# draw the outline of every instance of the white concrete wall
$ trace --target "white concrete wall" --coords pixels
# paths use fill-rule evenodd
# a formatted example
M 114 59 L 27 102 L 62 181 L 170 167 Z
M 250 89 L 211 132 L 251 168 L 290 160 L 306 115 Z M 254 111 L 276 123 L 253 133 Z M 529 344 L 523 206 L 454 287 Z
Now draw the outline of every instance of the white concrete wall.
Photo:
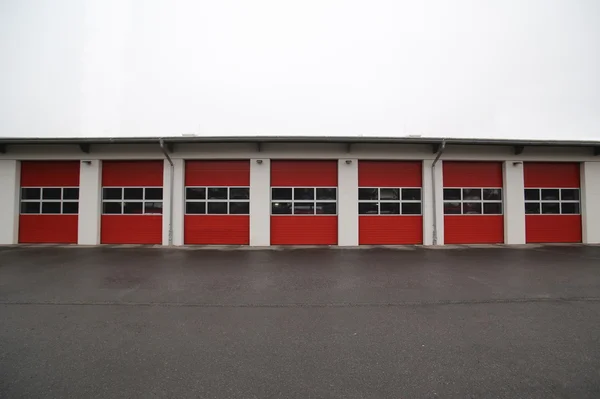
M 271 168 L 270 163 L 270 159 L 262 158 L 254 158 L 250 160 L 250 246 L 270 246 L 270 212 L 271 206 L 270 183 L 270 174 Z
M 79 211 L 78 224 L 78 244 L 83 245 L 96 245 L 100 243 L 101 216 L 102 212 L 101 205 L 101 187 L 102 163 L 99 159 L 81 161 L 80 170 Z
M 506 244 L 526 244 L 525 216 L 524 193 L 524 184 L 523 163 L 518 161 L 508 161 L 503 163 L 503 178 L 504 234 Z
M 184 244 L 184 225 L 185 203 L 185 161 L 181 159 L 173 159 L 174 167 L 174 178 L 173 201 L 173 245 L 179 246 Z M 169 193 L 164 189 L 164 195 L 168 197 Z
M 583 162 L 581 165 L 581 202 L 583 242 L 589 244 L 600 244 L 600 162 Z
M 434 168 L 433 167 L 433 160 L 424 160 L 422 169 L 423 173 L 422 206 L 423 218 L 423 245 L 434 245 L 434 223 L 438 226 L 435 233 L 437 238 L 436 245 L 444 245 L 444 225 L 443 202 L 443 161 L 439 159 Z M 432 173 L 433 168 L 435 177 L 435 190 L 434 187 L 434 178 Z M 435 192 L 435 207 L 434 204 L 434 190 Z
M 347 158 L 338 160 L 338 246 L 357 246 L 359 242 L 358 195 L 358 159 Z
M 0 160 L 0 245 L 15 244 L 18 242 L 18 224 L 20 211 L 19 206 L 20 196 L 19 192 L 20 188 L 20 162 L 13 160 Z

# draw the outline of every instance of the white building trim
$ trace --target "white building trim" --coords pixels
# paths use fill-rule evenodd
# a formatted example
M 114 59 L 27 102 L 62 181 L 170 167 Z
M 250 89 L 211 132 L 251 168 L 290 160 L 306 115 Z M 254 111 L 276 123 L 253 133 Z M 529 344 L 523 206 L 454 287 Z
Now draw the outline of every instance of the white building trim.
M 270 236 L 270 215 L 271 205 L 270 182 L 271 164 L 270 159 L 259 158 L 254 158 L 250 160 L 250 246 L 270 246 L 271 237 Z
M 581 188 L 580 192 L 581 198 L 582 230 L 582 242 L 588 244 L 600 244 L 600 162 L 583 162 L 581 165 Z
M 79 204 L 78 229 L 78 244 L 83 245 L 96 245 L 100 243 L 100 237 L 102 206 L 101 180 L 102 174 L 102 163 L 99 159 L 82 161 L 80 165 Z
M 523 162 L 517 161 L 508 161 L 503 163 L 503 198 L 504 230 L 504 242 L 507 244 L 526 244 L 525 210 L 524 195 L 524 171 Z
M 338 217 L 338 246 L 358 246 L 359 242 L 359 227 L 358 204 L 358 159 L 348 158 L 338 160 L 338 186 L 337 195 Z
M 19 202 L 20 198 L 20 162 L 15 160 L 0 160 L 0 245 L 14 244 L 18 243 L 18 228 L 20 208 Z

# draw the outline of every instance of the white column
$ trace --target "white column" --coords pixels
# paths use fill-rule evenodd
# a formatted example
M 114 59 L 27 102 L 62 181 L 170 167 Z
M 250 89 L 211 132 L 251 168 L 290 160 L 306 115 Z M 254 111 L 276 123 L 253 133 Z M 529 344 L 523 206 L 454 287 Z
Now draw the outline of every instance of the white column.
M 270 211 L 271 207 L 270 196 L 270 159 L 250 159 L 250 246 L 270 246 Z
M 101 174 L 102 166 L 100 160 L 89 160 L 87 161 L 81 161 L 80 168 L 79 199 L 78 234 L 78 244 L 83 245 L 97 245 L 100 243 L 101 213 Z
M 18 231 L 19 211 L 20 169 L 20 162 L 15 160 L 0 160 L 0 204 L 3 204 L 0 207 L 0 244 L 4 245 L 9 244 L 14 244 L 18 243 Z
M 437 241 L 436 245 L 444 245 L 444 224 L 443 201 L 443 174 L 442 170 L 443 162 L 439 159 L 435 166 L 435 182 L 432 174 L 433 166 L 433 160 L 423 160 L 423 180 L 422 201 L 423 223 L 423 245 L 433 245 L 434 227 L 435 223 L 437 226 Z M 435 194 L 434 191 L 434 182 L 435 184 Z M 435 222 L 434 219 L 434 212 L 435 214 Z
M 173 245 L 183 245 L 184 223 L 184 160 L 180 159 L 172 159 L 173 163 L 173 169 L 166 158 L 164 162 L 163 185 L 163 236 L 162 245 L 169 245 L 169 229 L 171 221 L 173 231 L 172 241 Z M 171 184 L 173 182 L 173 203 L 171 207 Z M 173 170 L 174 175 L 171 181 L 171 174 Z M 172 210 L 172 219 L 169 218 Z
M 596 244 L 600 243 L 600 162 L 583 162 L 581 165 L 581 203 L 583 243 L 590 244 Z
M 524 199 L 524 180 L 523 163 L 519 161 L 507 161 L 503 163 L 503 197 L 504 231 L 504 240 L 505 244 L 526 244 L 525 210 Z
M 359 242 L 358 196 L 358 159 L 340 159 L 338 162 L 338 246 L 358 246 Z

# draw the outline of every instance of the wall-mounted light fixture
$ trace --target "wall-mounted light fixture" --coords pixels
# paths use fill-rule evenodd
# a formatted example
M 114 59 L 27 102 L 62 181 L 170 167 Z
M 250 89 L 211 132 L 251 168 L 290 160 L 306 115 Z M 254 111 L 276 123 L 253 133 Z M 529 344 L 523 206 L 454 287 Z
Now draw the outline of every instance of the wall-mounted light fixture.
M 518 166 L 523 164 L 523 162 L 521 161 L 515 161 L 511 164 L 513 164 L 513 166 Z
M 92 161 L 90 160 L 82 160 L 82 163 L 86 165 L 91 165 L 92 163 Z
M 256 161 L 257 164 L 262 164 L 263 162 L 263 160 L 261 159 L 259 159 L 257 160 Z
M 352 164 L 352 160 L 346 160 L 345 163 L 349 165 Z

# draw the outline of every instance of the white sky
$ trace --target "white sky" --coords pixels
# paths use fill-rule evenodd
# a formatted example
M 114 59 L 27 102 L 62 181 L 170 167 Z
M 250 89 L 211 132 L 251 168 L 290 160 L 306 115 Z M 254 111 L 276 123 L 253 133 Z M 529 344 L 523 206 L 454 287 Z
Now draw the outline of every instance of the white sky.
M 339 135 L 479 137 L 561 139 L 600 139 L 600 0 L 271 0 L 0 0 L 0 136 L 169 136 L 190 133 L 206 135 Z

